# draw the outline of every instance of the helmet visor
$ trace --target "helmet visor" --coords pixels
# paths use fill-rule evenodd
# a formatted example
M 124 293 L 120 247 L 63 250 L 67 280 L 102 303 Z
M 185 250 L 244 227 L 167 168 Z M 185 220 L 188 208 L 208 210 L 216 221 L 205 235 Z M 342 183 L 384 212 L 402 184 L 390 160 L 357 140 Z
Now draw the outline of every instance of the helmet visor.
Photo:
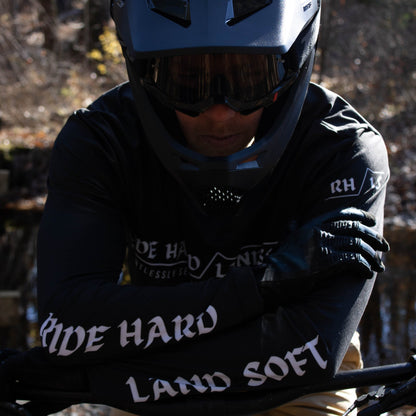
M 195 116 L 205 111 L 215 103 L 225 103 L 233 109 L 244 114 L 248 114 L 259 108 L 268 106 L 274 102 L 285 87 L 291 84 L 290 80 L 295 78 L 294 74 L 286 71 L 281 56 L 271 55 L 239 54 L 222 54 L 185 55 L 177 56 L 159 57 L 149 60 L 143 80 L 143 85 L 165 105 L 190 115 Z

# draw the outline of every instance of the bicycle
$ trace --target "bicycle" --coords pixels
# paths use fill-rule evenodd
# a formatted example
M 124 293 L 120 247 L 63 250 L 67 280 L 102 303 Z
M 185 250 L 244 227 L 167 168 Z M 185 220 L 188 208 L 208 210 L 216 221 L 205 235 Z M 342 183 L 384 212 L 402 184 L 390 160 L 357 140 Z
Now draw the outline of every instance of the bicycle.
M 166 414 L 170 416 L 189 416 L 197 414 L 200 416 L 227 415 L 233 416 L 254 414 L 280 405 L 303 395 L 340 389 L 379 386 L 376 390 L 358 397 L 355 403 L 343 416 L 348 416 L 355 408 L 362 409 L 358 411 L 358 416 L 378 416 L 406 405 L 410 406 L 415 408 L 414 416 L 416 415 L 416 352 L 405 362 L 337 373 L 333 378 L 321 384 L 302 386 L 292 389 L 261 392 L 222 394 L 216 393 L 208 397 L 177 400 L 173 399 L 168 401 L 142 405 L 140 411 L 141 416 Z M 87 403 L 96 404 L 91 393 L 87 391 L 58 391 L 51 388 L 39 388 L 35 389 L 17 385 L 16 390 L 18 401 L 22 400 L 32 404 L 47 403 L 62 409 L 67 404 Z M 0 406 L 0 416 L 35 416 L 29 411 L 30 406 L 3 402 Z

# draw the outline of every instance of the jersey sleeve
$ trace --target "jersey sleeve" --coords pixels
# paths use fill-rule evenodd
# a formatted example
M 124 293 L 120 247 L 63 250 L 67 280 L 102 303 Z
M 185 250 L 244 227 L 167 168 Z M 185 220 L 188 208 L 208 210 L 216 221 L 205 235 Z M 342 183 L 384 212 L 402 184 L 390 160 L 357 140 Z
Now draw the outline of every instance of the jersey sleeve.
M 189 403 L 193 400 L 214 400 L 217 393 L 236 401 L 240 398 L 246 399 L 259 392 L 278 391 L 284 392 L 296 386 L 309 385 L 328 379 L 336 372 L 365 307 L 372 285 L 372 281 L 355 280 L 349 276 L 338 276 L 337 281 L 287 306 L 277 308 L 276 312 L 265 314 L 244 324 L 174 348 L 155 351 L 141 358 L 110 362 L 88 368 L 88 376 L 93 395 L 106 404 L 140 413 L 143 409 L 143 405 L 160 404 L 175 402 Z
M 260 295 L 247 297 L 247 293 L 256 293 L 256 285 L 249 269 L 245 275 L 231 275 L 226 279 L 214 279 L 163 287 L 119 285 L 118 281 L 125 257 L 126 243 L 126 219 L 122 205 L 126 203 L 122 183 L 130 178 L 119 168 L 129 163 L 114 143 L 113 130 L 105 129 L 104 121 L 100 125 L 99 140 L 88 124 L 89 113 L 80 113 L 71 118 L 56 141 L 50 166 L 49 191 L 38 239 L 38 301 L 41 327 L 40 332 L 42 344 L 54 358 L 70 360 L 91 360 L 122 355 L 136 355 L 154 348 L 172 345 L 238 324 L 261 314 L 263 307 Z
M 328 100 L 331 106 L 331 113 L 321 120 L 318 116 L 312 124 L 306 124 L 302 133 L 306 136 L 310 135 L 315 138 L 302 145 L 303 150 L 299 158 L 299 166 L 305 166 L 305 174 L 300 172 L 294 186 L 297 190 L 308 203 L 303 205 L 296 215 L 301 218 L 312 218 L 324 212 L 353 206 L 373 213 L 377 219 L 377 225 L 382 233 L 386 187 L 390 174 L 386 147 L 380 133 L 339 96 L 332 94 L 323 98 L 324 90 L 320 89 L 316 95 L 322 100 Z M 313 107 L 313 102 L 308 105 Z

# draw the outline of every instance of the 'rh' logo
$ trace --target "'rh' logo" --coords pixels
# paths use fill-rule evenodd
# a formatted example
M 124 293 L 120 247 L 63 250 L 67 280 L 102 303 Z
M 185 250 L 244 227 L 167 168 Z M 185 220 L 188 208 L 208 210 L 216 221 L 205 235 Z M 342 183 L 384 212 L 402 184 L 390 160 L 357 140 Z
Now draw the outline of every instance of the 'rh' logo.
M 362 178 L 353 177 L 341 179 L 337 179 L 330 183 L 330 195 L 327 199 L 354 197 L 361 195 L 367 192 L 377 192 L 384 187 L 388 179 L 388 175 L 384 172 L 375 172 L 368 168 L 367 168 Z
M 331 193 L 332 195 L 356 190 L 354 179 L 352 177 L 348 179 L 345 178 L 341 180 L 342 179 L 337 179 L 337 180 L 331 183 Z

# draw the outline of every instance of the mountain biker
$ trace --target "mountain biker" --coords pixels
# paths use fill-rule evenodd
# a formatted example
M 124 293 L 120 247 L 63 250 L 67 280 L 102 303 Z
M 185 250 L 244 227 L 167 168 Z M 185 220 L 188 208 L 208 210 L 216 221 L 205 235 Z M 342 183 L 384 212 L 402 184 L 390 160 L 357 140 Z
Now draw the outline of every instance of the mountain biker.
M 38 261 L 38 291 L 42 346 L 56 366 L 82 365 L 86 367 L 91 388 L 103 403 L 138 413 L 144 404 L 256 391 L 288 388 L 321 380 L 341 369 L 361 366 L 356 330 L 372 289 L 376 273 L 384 270 L 379 253 L 388 249 L 382 235 L 385 188 L 389 173 L 386 151 L 381 135 L 341 97 L 310 81 L 319 30 L 321 1 L 230 0 L 218 3 L 199 0 L 151 1 L 113 0 L 111 10 L 127 65 L 129 81 L 102 95 L 91 105 L 72 114 L 55 142 L 49 177 L 49 193 L 39 234 Z M 351 405 L 355 392 L 343 391 L 306 397 L 269 411 L 267 415 L 339 415 Z M 126 255 L 130 284 L 118 284 Z

